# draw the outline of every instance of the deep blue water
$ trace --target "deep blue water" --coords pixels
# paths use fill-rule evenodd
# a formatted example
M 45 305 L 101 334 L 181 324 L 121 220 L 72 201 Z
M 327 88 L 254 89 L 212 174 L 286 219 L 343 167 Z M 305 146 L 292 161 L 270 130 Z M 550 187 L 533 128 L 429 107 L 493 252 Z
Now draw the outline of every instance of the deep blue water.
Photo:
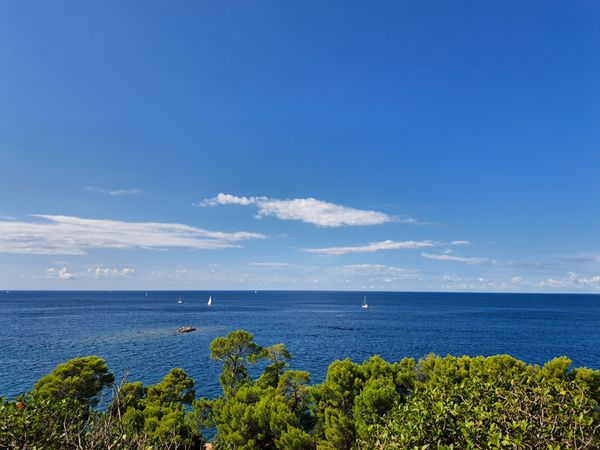
M 419 358 L 430 353 L 462 355 L 510 354 L 531 363 L 542 363 L 556 356 L 567 355 L 576 365 L 600 369 L 600 295 L 474 294 L 430 293 L 368 293 L 369 310 L 361 310 L 362 292 L 148 292 L 39 292 L 0 292 L 0 396 L 13 397 L 30 389 L 35 381 L 59 364 L 77 356 L 95 354 L 105 359 L 118 380 L 128 370 L 128 379 L 156 383 L 173 367 L 182 367 L 196 380 L 197 395 L 212 397 L 219 393 L 218 379 L 219 365 L 209 359 L 209 347 L 211 340 L 236 329 L 251 331 L 260 345 L 284 342 L 293 355 L 292 368 L 310 371 L 315 383 L 323 380 L 328 363 L 345 356 L 359 362 L 376 353 L 391 361 L 407 356 Z M 173 329 L 190 324 L 198 329 L 194 333 L 179 335 Z M 213 308 L 207 308 L 206 301 L 210 293 L 213 298 Z M 175 302 L 181 293 L 184 304 Z

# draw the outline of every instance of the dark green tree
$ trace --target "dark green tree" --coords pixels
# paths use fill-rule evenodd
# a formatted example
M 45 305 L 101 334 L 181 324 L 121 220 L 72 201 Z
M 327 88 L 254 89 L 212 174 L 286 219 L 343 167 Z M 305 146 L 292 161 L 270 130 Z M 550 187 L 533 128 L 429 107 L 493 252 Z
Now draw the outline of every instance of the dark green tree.
M 73 359 L 63 364 L 58 365 L 52 372 L 39 380 L 35 385 L 33 392 L 34 395 L 55 400 L 61 400 L 67 398 L 76 400 L 88 406 L 92 406 L 96 405 L 98 401 L 97 397 L 104 387 L 108 386 L 114 382 L 114 378 L 113 374 L 109 373 L 106 361 L 96 356 L 87 356 Z
M 142 383 L 138 382 L 124 384 L 117 395 L 113 405 L 119 405 L 116 409 L 122 416 L 122 421 L 127 432 L 139 436 L 144 436 L 151 445 L 167 448 L 171 446 L 191 447 L 199 445 L 203 439 L 193 419 L 184 406 L 192 404 L 195 395 L 193 379 L 189 377 L 183 369 L 174 368 L 158 383 L 144 389 Z
M 310 400 L 310 393 L 308 384 L 310 383 L 310 375 L 308 372 L 300 371 L 290 370 L 283 373 L 279 380 L 277 387 L 278 394 L 283 395 L 290 404 L 293 410 L 303 412 L 308 409 Z
M 284 344 L 276 344 L 269 347 L 261 347 L 255 343 L 251 334 L 244 331 L 236 331 L 224 337 L 215 339 L 211 345 L 211 357 L 223 362 L 221 381 L 225 396 L 214 400 L 199 399 L 194 402 L 194 417 L 201 426 L 215 426 L 217 431 L 216 444 L 222 448 L 251 449 L 311 449 L 315 446 L 313 437 L 308 433 L 309 399 L 308 387 L 309 375 L 304 372 L 286 371 L 291 356 Z M 246 363 L 255 363 L 260 360 L 267 360 L 269 363 L 258 380 L 254 381 L 248 376 Z
M 218 446 L 243 450 L 261 450 L 294 448 L 306 450 L 314 448 L 314 442 L 311 436 L 303 430 L 298 418 L 294 413 L 285 397 L 278 394 L 273 387 L 264 387 L 251 383 L 247 383 L 239 387 L 233 395 L 213 405 L 213 416 L 218 432 L 216 441 Z
M 195 396 L 194 383 L 193 379 L 189 377 L 183 369 L 179 368 L 174 368 L 163 379 L 160 383 L 148 387 L 146 401 L 150 403 L 157 403 L 161 404 L 168 403 L 172 403 L 191 404 Z
M 261 385 L 275 387 L 278 385 L 280 377 L 289 366 L 289 362 L 292 357 L 285 345 L 280 343 L 281 344 L 275 344 L 271 346 L 263 348 L 260 354 L 256 355 L 256 358 L 260 358 L 265 359 L 271 363 L 264 369 L 264 371 L 258 381 Z
M 211 358 L 222 362 L 223 364 L 220 380 L 223 390 L 226 396 L 231 395 L 241 385 L 249 381 L 249 378 L 246 363 L 254 364 L 263 353 L 263 349 L 254 342 L 254 338 L 252 334 L 246 331 L 240 330 L 236 330 L 224 337 L 220 337 L 213 340 L 210 346 Z

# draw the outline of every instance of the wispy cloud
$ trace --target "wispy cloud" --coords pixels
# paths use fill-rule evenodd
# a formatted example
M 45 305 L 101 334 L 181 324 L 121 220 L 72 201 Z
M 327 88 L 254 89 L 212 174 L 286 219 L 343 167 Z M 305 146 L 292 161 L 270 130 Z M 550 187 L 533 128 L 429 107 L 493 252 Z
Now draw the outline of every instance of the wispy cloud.
M 553 278 L 549 278 L 538 283 L 538 287 L 554 289 L 591 289 L 596 290 L 600 289 L 600 275 L 598 275 L 587 277 L 581 277 L 573 272 L 569 272 L 566 277 L 557 279 Z
M 412 240 L 402 241 L 384 240 L 386 241 L 375 242 L 363 245 L 334 247 L 316 248 L 304 248 L 303 251 L 311 253 L 329 255 L 340 255 L 352 253 L 371 253 L 383 250 L 393 250 L 418 249 L 436 247 L 444 245 L 466 245 L 471 242 L 463 240 L 457 240 L 449 242 L 443 242 L 431 240 L 417 241 Z M 452 253 L 451 248 L 442 253 Z
M 121 269 L 115 268 L 110 268 L 103 266 L 89 267 L 86 272 L 88 276 L 96 279 L 110 277 L 130 277 L 134 274 L 135 270 L 132 268 L 126 267 Z
M 421 271 L 416 269 L 409 269 L 400 267 L 377 264 L 355 264 L 331 268 L 335 271 L 333 275 L 335 278 L 336 272 L 350 279 L 364 283 L 373 288 L 377 287 L 387 289 L 397 283 L 401 283 L 407 280 L 414 280 L 420 277 Z
M 427 240 L 428 241 L 400 241 L 384 240 L 386 241 L 376 242 L 364 245 L 335 247 L 317 248 L 306 248 L 301 250 L 311 253 L 329 255 L 340 255 L 352 253 L 371 253 L 383 250 L 414 249 L 433 247 L 440 245 L 439 242 Z
M 135 188 L 113 189 L 115 190 L 105 189 L 92 186 L 88 186 L 83 189 L 89 192 L 91 192 L 108 195 L 112 196 L 133 195 L 141 194 L 143 192 L 141 189 Z
M 161 281 L 192 284 L 196 282 L 205 287 L 207 282 L 210 286 L 213 283 L 224 283 L 228 286 L 238 286 L 252 281 L 252 276 L 246 272 L 235 269 L 224 269 L 226 270 L 209 269 L 181 268 L 163 270 L 158 270 L 145 273 L 142 277 L 147 279 L 152 282 Z
M 451 249 L 447 249 L 437 254 L 427 253 L 421 253 L 422 257 L 433 260 L 446 261 L 459 262 L 469 264 L 489 264 L 495 262 L 491 259 L 482 257 L 469 257 L 453 255 Z
M 353 264 L 339 267 L 339 270 L 342 272 L 354 274 L 380 274 L 409 275 L 413 275 L 420 272 L 420 270 L 414 269 L 409 269 L 400 267 L 384 265 L 380 264 Z
M 242 231 L 236 232 L 228 232 L 210 231 L 186 225 L 174 223 L 131 222 L 97 219 L 87 219 L 69 216 L 47 215 L 33 215 L 43 222 L 5 221 L 0 220 L 0 252 L 28 254 L 65 255 L 81 255 L 88 249 L 102 248 L 107 249 L 125 249 L 129 248 L 150 249 L 182 248 L 193 249 L 220 249 L 234 247 L 239 247 L 238 241 L 265 238 L 262 234 Z
M 52 268 L 48 268 L 46 271 L 46 278 L 53 279 L 68 280 L 72 280 L 78 278 L 75 274 L 68 271 L 66 267 L 60 269 Z
M 300 198 L 283 200 L 264 197 L 246 197 L 220 193 L 216 197 L 204 200 L 193 205 L 202 207 L 222 205 L 238 205 L 247 206 L 252 205 L 258 208 L 257 218 L 272 216 L 284 220 L 292 220 L 301 221 L 322 227 L 362 226 L 382 224 L 390 222 L 397 222 L 414 224 L 419 222 L 411 217 L 401 217 L 391 216 L 382 212 L 358 209 L 311 198 Z

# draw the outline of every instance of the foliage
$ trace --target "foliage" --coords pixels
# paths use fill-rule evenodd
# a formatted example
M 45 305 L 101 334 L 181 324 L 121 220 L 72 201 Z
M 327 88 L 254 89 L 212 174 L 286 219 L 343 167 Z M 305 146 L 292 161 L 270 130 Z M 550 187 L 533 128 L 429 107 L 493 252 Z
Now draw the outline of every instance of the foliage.
M 352 449 L 357 438 L 365 437 L 370 432 L 369 427 L 380 421 L 384 414 L 404 400 L 411 390 L 416 376 L 414 359 L 405 359 L 398 363 L 388 363 L 377 355 L 362 364 L 356 364 L 349 360 L 336 361 L 330 365 L 324 383 L 313 388 L 312 392 L 314 413 L 317 421 L 316 433 L 319 440 L 319 448 L 344 449 Z
M 126 383 L 118 389 L 107 412 L 89 410 L 88 402 L 82 402 L 81 396 L 75 395 L 59 399 L 54 396 L 54 391 L 37 390 L 38 383 L 32 393 L 10 402 L 0 399 L 0 449 L 92 450 L 97 449 L 136 450 L 155 448 L 166 449 L 185 449 L 200 448 L 203 441 L 198 429 L 191 421 L 183 405 L 191 403 L 194 395 L 193 382 L 182 369 L 173 369 L 161 382 L 145 389 L 141 382 Z M 70 380 L 75 377 L 47 377 L 43 388 L 60 385 L 59 380 Z M 68 386 L 76 385 L 75 381 L 69 381 Z M 58 371 L 62 376 L 65 371 Z M 62 366 L 72 366 L 68 363 Z
M 254 342 L 254 338 L 252 334 L 243 330 L 236 330 L 224 337 L 220 337 L 213 340 L 210 346 L 211 358 L 221 361 L 223 365 L 220 381 L 224 392 L 226 396 L 233 394 L 238 387 L 249 380 L 248 371 L 245 363 L 255 363 L 259 358 L 263 354 L 264 350 Z
M 82 430 L 87 420 L 87 408 L 80 402 L 69 397 L 58 400 L 28 395 L 11 402 L 0 399 L 0 448 L 19 450 L 26 449 L 49 449 L 76 448 L 68 446 L 68 441 L 76 441 Z
M 198 424 L 202 426 L 214 426 L 217 431 L 216 445 L 220 448 L 233 448 L 242 450 L 259 449 L 314 449 L 314 439 L 306 432 L 310 426 L 309 399 L 309 391 L 307 385 L 311 377 L 307 372 L 286 371 L 291 356 L 284 344 L 276 344 L 269 347 L 261 347 L 255 343 L 251 334 L 244 331 L 235 331 L 223 338 L 216 338 L 211 345 L 211 356 L 223 362 L 221 381 L 225 396 L 212 401 L 201 399 L 194 403 L 194 414 Z M 245 363 L 254 363 L 262 359 L 269 361 L 262 374 L 256 381 L 250 379 Z
M 430 356 L 418 364 L 417 371 L 419 378 L 408 401 L 400 404 L 380 423 L 372 427 L 372 434 L 363 437 L 359 446 L 366 449 L 449 448 L 529 448 L 533 449 L 596 448 L 600 447 L 598 396 L 599 372 L 586 369 L 569 370 L 570 361 L 563 357 L 552 360 L 542 367 L 530 366 L 509 356 L 444 358 Z
M 299 419 L 291 408 L 290 402 L 282 395 L 278 394 L 274 388 L 270 387 L 263 388 L 257 384 L 246 384 L 238 389 L 234 395 L 216 402 L 213 406 L 213 417 L 218 430 L 217 443 L 226 448 L 234 448 L 242 450 L 261 449 L 276 449 L 299 448 L 310 448 L 302 445 L 307 442 L 313 443 L 311 438 L 302 430 Z
M 264 386 L 276 387 L 278 385 L 280 377 L 289 366 L 288 361 L 291 360 L 291 355 L 285 346 L 286 345 L 279 343 L 281 344 L 275 344 L 269 347 L 263 348 L 261 352 L 256 356 L 268 360 L 271 364 L 266 367 L 258 381 L 258 382 Z
M 113 383 L 115 377 L 108 370 L 105 360 L 95 356 L 81 357 L 75 358 L 63 364 L 58 365 L 52 372 L 39 380 L 35 385 L 33 394 L 44 398 L 48 398 L 56 401 L 68 398 L 76 400 L 86 405 L 92 406 L 98 403 L 97 396 L 103 388 Z
M 99 450 L 200 449 L 204 441 L 203 432 L 213 436 L 216 449 L 354 450 L 359 449 L 473 449 L 477 448 L 586 449 L 600 448 L 600 372 L 585 368 L 570 369 L 570 360 L 564 357 L 554 359 L 542 366 L 532 366 L 508 356 L 477 357 L 429 356 L 419 361 L 409 358 L 391 364 L 377 355 L 359 365 L 348 359 L 331 363 L 323 383 L 311 386 L 309 373 L 289 369 L 291 356 L 283 343 L 261 348 L 249 332 L 236 331 L 213 341 L 210 356 L 222 362 L 221 382 L 224 395 L 214 399 L 196 398 L 194 382 L 181 368 L 172 369 L 159 383 L 145 387 L 139 380 L 114 387 L 113 401 L 105 411 L 94 409 L 99 393 L 114 380 L 103 360 L 94 356 L 77 358 L 59 366 L 36 383 L 32 392 L 12 401 L 0 399 L 0 450 Z M 263 373 L 255 379 L 250 378 L 247 365 L 265 360 Z
M 160 383 L 148 387 L 147 392 L 147 401 L 150 403 L 157 403 L 161 404 L 170 403 L 174 403 L 191 404 L 195 396 L 194 386 L 194 382 L 181 368 L 174 368 L 163 379 Z
M 186 411 L 185 406 L 191 404 L 195 395 L 194 382 L 181 368 L 175 368 L 170 371 L 161 382 L 144 389 L 142 383 L 138 382 L 124 384 L 114 398 L 112 408 L 113 414 L 122 415 L 122 422 L 125 430 L 130 434 L 145 437 L 150 443 L 162 448 L 168 445 L 180 446 L 189 448 L 198 446 L 203 440 L 193 420 Z

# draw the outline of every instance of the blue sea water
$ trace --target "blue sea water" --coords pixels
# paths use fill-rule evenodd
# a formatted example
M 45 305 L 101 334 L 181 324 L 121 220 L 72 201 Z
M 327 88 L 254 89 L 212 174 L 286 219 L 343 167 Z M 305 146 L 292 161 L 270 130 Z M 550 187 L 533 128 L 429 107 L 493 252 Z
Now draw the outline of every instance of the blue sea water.
M 209 358 L 209 345 L 214 338 L 237 329 L 249 330 L 261 346 L 284 342 L 293 355 L 292 368 L 311 372 L 315 383 L 323 380 L 328 366 L 333 360 L 347 357 L 360 362 L 376 353 L 393 362 L 407 356 L 418 358 L 430 354 L 479 355 L 510 354 L 529 363 L 542 363 L 556 356 L 567 355 L 576 365 L 600 369 L 600 295 L 483 294 L 443 293 L 367 293 L 369 309 L 361 309 L 363 292 L 265 291 L 189 292 L 61 292 L 19 291 L 0 294 L 0 396 L 11 398 L 32 388 L 35 381 L 59 364 L 77 356 L 94 354 L 106 359 L 118 381 L 127 372 L 128 379 L 156 383 L 173 367 L 182 367 L 195 379 L 198 396 L 214 397 L 219 394 L 218 375 L 221 367 Z M 190 334 L 176 334 L 175 327 L 192 325 L 198 329 Z M 206 304 L 209 294 L 214 300 L 210 309 Z M 176 303 L 180 294 L 183 304 Z

